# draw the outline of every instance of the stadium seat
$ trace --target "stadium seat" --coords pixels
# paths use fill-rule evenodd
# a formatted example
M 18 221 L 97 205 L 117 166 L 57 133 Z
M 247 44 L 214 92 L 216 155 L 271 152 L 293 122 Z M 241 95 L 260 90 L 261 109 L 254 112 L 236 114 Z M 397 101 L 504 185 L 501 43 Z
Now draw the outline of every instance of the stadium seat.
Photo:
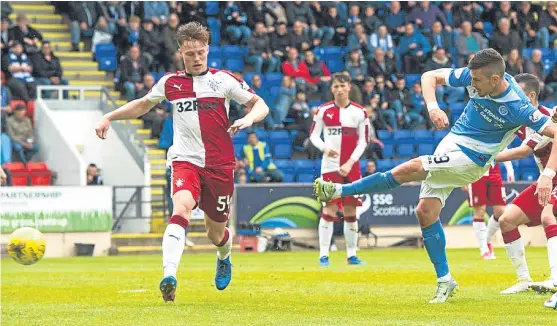
M 518 161 L 519 168 L 522 170 L 527 169 L 537 169 L 537 165 L 534 158 L 532 157 L 528 157 Z
M 383 149 L 382 150 L 383 156 L 389 158 L 393 158 L 395 153 L 394 149 L 394 145 L 390 144 L 385 144 Z
M 208 26 L 210 30 L 216 30 L 216 29 L 220 30 L 221 25 L 220 21 L 216 18 L 212 17 L 208 17 L 207 20 L 207 28 Z
M 293 183 L 295 180 L 295 174 L 293 172 L 289 172 L 287 173 L 283 173 L 284 177 L 283 178 L 283 182 L 286 183 Z
M 393 160 L 394 166 L 394 167 L 398 166 L 402 164 L 403 164 L 409 160 L 406 159 L 395 159 Z
M 227 59 L 225 62 L 225 68 L 233 72 L 242 72 L 244 68 L 244 60 L 242 59 Z
M 9 163 L 5 163 L 3 168 L 10 172 L 12 186 L 27 186 L 28 184 L 28 172 L 26 168 L 23 163 L 19 162 L 13 162 Z
M 270 87 L 281 87 L 282 83 L 283 75 L 282 73 L 274 72 L 270 72 L 266 74 L 265 73 L 264 80 L 265 86 Z
M 531 58 L 533 50 L 532 48 L 523 48 L 522 51 L 522 57 L 525 58 Z
M 420 81 L 421 77 L 421 75 L 419 74 L 408 74 L 406 75 L 405 76 L 405 81 L 408 88 L 412 88 L 412 87 L 415 83 Z
M 236 157 L 240 157 L 241 155 L 241 153 L 245 144 L 235 143 L 234 144 L 234 152 Z
M 360 159 L 360 170 L 362 174 L 365 172 L 367 163 L 369 161 L 366 159 Z
M 217 59 L 221 59 L 222 57 L 222 50 L 220 46 L 216 45 L 210 45 L 209 48 L 208 58 L 210 59 L 212 58 Z
M 292 148 L 291 144 L 287 143 L 289 144 L 276 144 L 272 147 L 273 149 L 273 153 L 272 157 L 274 158 L 281 159 L 290 159 L 292 154 Z
M 377 130 L 377 135 L 378 139 L 382 141 L 385 144 L 391 144 L 394 142 L 393 135 L 390 131 L 386 130 Z
M 412 144 L 399 144 L 397 147 L 397 156 L 400 158 L 409 158 L 415 156 L 414 145 Z
M 209 58 L 208 61 L 208 66 L 211 68 L 217 69 L 221 69 L 222 67 L 222 60 L 218 58 Z
M 103 71 L 115 71 L 117 67 L 117 60 L 116 56 L 109 56 L 107 57 L 97 57 L 98 65 L 98 70 Z
M 384 172 L 389 170 L 395 167 L 393 160 L 389 159 L 380 159 L 376 161 L 376 167 L 379 172 Z
M 253 78 L 256 74 L 255 72 L 245 72 L 243 76 L 244 81 L 249 85 L 251 86 L 251 85 Z
M 411 143 L 413 142 L 413 138 L 412 131 L 410 130 L 395 130 L 393 134 L 393 138 L 395 143 L 397 144 L 404 143 Z
M 417 144 L 433 144 L 434 142 L 433 134 L 431 131 L 427 130 L 415 130 L 414 132 L 413 130 L 413 135 L 414 143 Z
M 290 145 L 291 140 L 289 132 L 286 130 L 271 130 L 269 133 L 269 142 L 274 143 L 272 144 L 283 143 L 289 143 Z
M 243 51 L 239 46 L 235 45 L 225 45 L 223 46 L 222 47 L 222 54 L 223 58 L 230 59 L 243 59 Z
M 246 131 L 242 130 L 241 130 L 232 138 L 234 144 L 240 144 L 244 145 L 247 144 L 248 138 Z
M 448 130 L 439 130 L 434 132 L 434 141 L 437 145 L 449 132 Z
M 254 130 L 259 141 L 268 142 L 269 138 L 269 134 L 268 133 L 265 129 L 258 128 Z
M 102 57 L 115 57 L 117 56 L 117 52 L 116 48 L 113 43 L 102 43 L 100 44 L 96 44 L 95 49 L 95 55 L 97 58 Z
M 220 44 L 221 40 L 220 24 L 218 27 L 214 28 L 211 29 L 210 34 L 210 42 L 216 44 Z
M 294 162 L 286 159 L 275 159 L 277 160 L 273 160 L 273 162 L 277 168 L 278 169 L 284 173 L 290 173 L 294 174 L 295 169 L 294 168 Z
M 418 144 L 417 150 L 417 154 L 418 156 L 427 155 L 431 155 L 434 153 L 435 147 L 433 144 L 425 143 L 421 143 L 423 144 Z
M 217 16 L 219 12 L 219 2 L 217 1 L 208 1 L 204 4 L 206 4 L 206 8 L 205 11 L 208 16 Z
M 526 181 L 531 181 L 529 182 L 535 181 L 538 179 L 539 175 L 539 170 L 537 169 L 527 169 L 525 170 L 521 170 L 521 180 Z
M 280 92 L 280 86 L 273 86 L 269 88 L 269 95 L 272 100 L 275 101 L 278 99 Z
M 484 32 L 487 34 L 488 38 L 489 40 L 493 31 L 493 26 L 491 22 L 484 21 L 483 24 L 484 28 Z
M 315 170 L 319 173 L 320 173 L 322 164 L 322 159 L 320 158 L 314 161 Z
M 312 173 L 312 175 L 315 171 L 315 165 L 313 161 L 308 159 L 300 159 L 292 161 L 294 162 L 294 167 L 295 171 L 297 174 L 302 173 Z
M 29 175 L 30 182 L 32 186 L 47 186 L 51 185 L 52 174 L 45 162 L 29 162 L 26 167 Z
M 320 59 L 325 61 L 330 60 L 338 60 L 342 61 L 342 51 L 341 47 L 335 46 L 330 46 L 328 47 L 323 47 L 321 53 Z
M 308 106 L 310 109 L 314 107 L 318 107 L 323 104 L 323 102 L 318 100 L 316 101 L 310 101 L 308 104 Z
M 450 107 L 451 111 L 453 114 L 457 114 L 457 112 L 459 117 L 464 111 L 466 104 L 466 103 L 461 102 L 457 102 L 455 103 L 450 103 Z
M 296 175 L 296 181 L 300 183 L 312 183 L 315 179 L 318 176 L 312 173 L 301 173 Z
M 333 73 L 339 72 L 343 71 L 344 67 L 343 61 L 341 60 L 328 60 L 327 59 L 326 64 L 330 72 Z

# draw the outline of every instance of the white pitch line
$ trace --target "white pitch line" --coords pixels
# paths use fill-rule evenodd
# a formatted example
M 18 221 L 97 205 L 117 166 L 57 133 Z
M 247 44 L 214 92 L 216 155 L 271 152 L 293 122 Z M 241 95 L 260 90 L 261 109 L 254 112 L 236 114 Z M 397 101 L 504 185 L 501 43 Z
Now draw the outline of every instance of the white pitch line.
M 132 290 L 123 290 L 117 292 L 119 293 L 139 293 L 146 292 L 146 290 L 144 289 L 136 289 Z

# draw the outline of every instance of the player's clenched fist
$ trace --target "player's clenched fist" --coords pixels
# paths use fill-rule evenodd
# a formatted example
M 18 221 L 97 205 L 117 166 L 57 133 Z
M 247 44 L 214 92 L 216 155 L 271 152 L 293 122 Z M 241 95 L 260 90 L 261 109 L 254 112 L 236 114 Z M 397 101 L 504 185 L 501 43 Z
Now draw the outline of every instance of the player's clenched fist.
M 433 122 L 437 129 L 444 129 L 448 127 L 449 123 L 448 118 L 445 112 L 440 109 L 431 109 L 433 110 L 429 110 L 429 113 L 431 121 Z
M 235 121 L 230 127 L 228 131 L 232 136 L 236 134 L 239 130 L 242 130 L 251 127 L 254 121 L 248 117 L 244 117 Z
M 107 133 L 109 129 L 110 125 L 110 121 L 108 119 L 104 118 L 103 118 L 95 130 L 98 137 L 102 139 L 106 139 Z
M 552 190 L 552 178 L 542 174 L 538 179 L 538 183 L 536 187 L 536 191 L 538 198 L 539 203 L 542 207 L 546 205 L 549 201 Z

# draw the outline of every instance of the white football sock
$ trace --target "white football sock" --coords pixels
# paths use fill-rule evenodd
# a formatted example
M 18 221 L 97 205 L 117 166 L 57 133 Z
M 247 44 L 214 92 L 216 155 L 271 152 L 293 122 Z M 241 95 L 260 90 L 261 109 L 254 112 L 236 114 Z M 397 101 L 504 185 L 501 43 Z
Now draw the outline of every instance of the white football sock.
M 347 255 L 348 258 L 354 256 L 356 256 L 356 252 L 358 240 L 358 221 L 352 222 L 348 222 L 344 221 L 344 235 L 346 243 L 346 247 Z
M 333 222 L 331 222 L 327 221 L 322 218 L 320 218 L 319 227 L 319 235 L 320 253 L 320 257 L 327 256 L 329 256 L 329 250 L 333 233 Z
M 557 284 L 557 237 L 551 237 L 551 238 L 547 240 L 547 245 L 548 257 L 550 269 L 550 279 L 554 281 L 555 284 Z
M 176 276 L 177 268 L 180 262 L 182 254 L 184 249 L 185 243 L 185 229 L 181 226 L 177 224 L 168 224 L 165 230 L 162 241 L 163 261 L 163 265 L 164 277 L 171 276 Z
M 231 253 L 232 245 L 232 235 L 227 227 L 225 232 L 228 232 L 229 237 L 225 245 L 218 247 L 217 248 L 217 258 L 221 260 L 223 260 L 229 257 Z
M 483 222 L 473 222 L 473 226 L 476 236 L 477 240 L 478 240 L 481 253 L 482 254 L 489 252 L 489 249 L 487 245 L 487 238 L 486 227 L 485 222 L 481 221 Z
M 490 241 L 495 233 L 499 230 L 499 225 L 498 220 L 497 222 L 492 214 L 488 222 L 487 229 L 487 242 L 491 242 Z
M 525 255 L 525 251 L 522 239 L 520 238 L 512 242 L 505 244 L 505 248 L 510 259 L 517 273 L 519 280 L 524 281 L 530 281 L 532 280 L 530 276 L 528 267 L 526 261 Z

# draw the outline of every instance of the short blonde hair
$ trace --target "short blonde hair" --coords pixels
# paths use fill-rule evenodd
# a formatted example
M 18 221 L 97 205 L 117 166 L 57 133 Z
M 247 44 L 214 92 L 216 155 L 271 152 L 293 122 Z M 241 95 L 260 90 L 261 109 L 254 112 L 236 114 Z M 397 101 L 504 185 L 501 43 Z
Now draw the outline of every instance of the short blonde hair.
M 197 22 L 190 22 L 186 24 L 179 27 L 177 31 L 177 39 L 180 47 L 186 41 L 198 41 L 204 45 L 208 45 L 210 36 L 209 32 L 206 27 Z

